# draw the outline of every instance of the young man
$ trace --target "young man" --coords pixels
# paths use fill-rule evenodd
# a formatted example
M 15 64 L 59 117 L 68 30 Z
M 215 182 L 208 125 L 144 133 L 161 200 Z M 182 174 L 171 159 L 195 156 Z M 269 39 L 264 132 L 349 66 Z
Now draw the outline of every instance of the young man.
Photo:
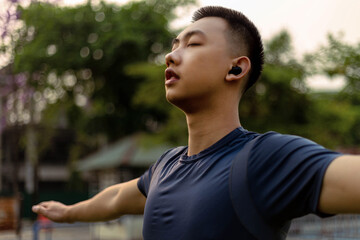
M 63 222 L 88 221 L 101 221 L 113 219 L 125 214 L 140 214 L 144 212 L 144 239 L 187 239 L 285 239 L 290 219 L 312 213 L 322 216 L 339 213 L 360 213 L 360 156 L 343 155 L 326 149 L 308 140 L 296 136 L 284 135 L 273 132 L 262 134 L 250 132 L 241 127 L 238 112 L 238 104 L 243 94 L 258 78 L 261 72 L 263 61 L 263 50 L 261 39 L 255 26 L 241 13 L 220 7 L 205 7 L 194 13 L 194 22 L 174 39 L 172 51 L 166 57 L 165 86 L 167 100 L 185 112 L 188 126 L 188 146 L 168 150 L 141 178 L 109 187 L 91 199 L 69 206 L 56 202 L 45 202 L 33 207 L 33 211 L 44 215 L 54 221 Z

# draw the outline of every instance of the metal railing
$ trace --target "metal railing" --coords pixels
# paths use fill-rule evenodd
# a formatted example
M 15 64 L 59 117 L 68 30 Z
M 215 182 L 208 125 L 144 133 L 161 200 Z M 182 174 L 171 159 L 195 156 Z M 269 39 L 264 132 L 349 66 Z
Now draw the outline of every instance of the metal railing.
M 293 220 L 288 236 L 290 240 L 292 238 L 297 239 L 334 239 L 338 240 L 347 239 L 360 239 L 360 215 L 352 215 L 339 215 L 327 218 L 322 219 L 316 216 L 312 215 L 307 216 L 297 219 Z

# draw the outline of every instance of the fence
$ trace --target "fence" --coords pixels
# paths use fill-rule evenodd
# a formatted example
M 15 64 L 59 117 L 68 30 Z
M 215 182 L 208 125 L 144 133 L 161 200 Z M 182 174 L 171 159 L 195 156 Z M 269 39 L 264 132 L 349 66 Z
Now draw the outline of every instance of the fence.
M 305 217 L 294 220 L 291 227 L 288 235 L 290 240 L 291 238 L 298 239 L 334 239 L 338 240 L 347 239 L 360 239 L 360 215 L 338 215 L 333 217 L 321 219 L 313 215 L 310 215 Z

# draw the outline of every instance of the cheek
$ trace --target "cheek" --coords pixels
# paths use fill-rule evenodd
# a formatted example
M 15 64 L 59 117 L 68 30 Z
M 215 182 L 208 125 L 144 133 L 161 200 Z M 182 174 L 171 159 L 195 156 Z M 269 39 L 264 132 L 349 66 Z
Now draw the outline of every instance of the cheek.
M 186 63 L 186 67 L 189 71 L 187 73 L 194 77 L 219 78 L 219 77 L 223 78 L 226 74 L 226 64 L 220 53 L 212 51 L 212 52 L 204 50 L 204 51 L 199 52 L 192 54 L 188 54 L 184 59 L 184 63 Z

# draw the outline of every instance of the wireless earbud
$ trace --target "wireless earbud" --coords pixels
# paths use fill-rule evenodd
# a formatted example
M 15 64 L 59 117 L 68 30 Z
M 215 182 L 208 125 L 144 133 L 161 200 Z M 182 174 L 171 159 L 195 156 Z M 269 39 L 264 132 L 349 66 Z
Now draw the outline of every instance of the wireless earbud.
M 239 75 L 242 71 L 242 69 L 240 67 L 236 66 L 235 67 L 231 67 L 233 68 L 229 71 L 229 74 Z

